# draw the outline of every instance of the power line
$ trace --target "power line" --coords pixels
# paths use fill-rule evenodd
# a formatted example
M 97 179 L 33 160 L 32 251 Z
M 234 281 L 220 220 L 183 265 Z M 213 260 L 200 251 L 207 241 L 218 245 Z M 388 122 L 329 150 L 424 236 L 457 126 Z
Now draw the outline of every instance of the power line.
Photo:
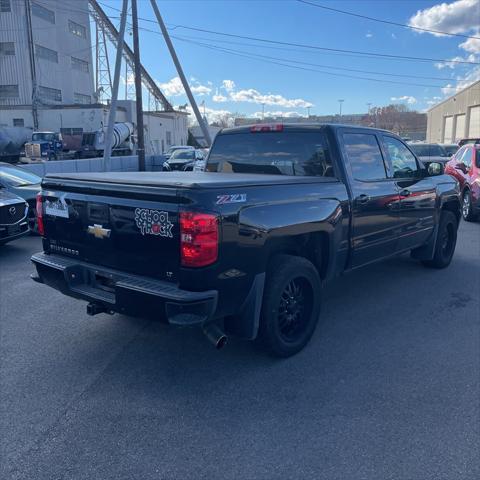
M 300 70 L 320 73 L 333 76 L 349 78 L 372 81 L 380 83 L 398 84 L 403 85 L 438 88 L 443 88 L 440 85 L 424 84 L 405 82 L 393 81 L 388 80 L 371 78 L 330 72 L 322 70 L 298 66 L 271 60 L 266 60 L 264 56 L 248 53 L 242 53 L 231 49 L 227 49 L 206 44 L 199 43 L 186 40 L 181 37 L 172 35 L 172 38 L 185 42 L 200 46 L 214 50 L 243 57 L 257 60 L 286 67 Z
M 235 34 L 210 30 L 178 24 L 174 25 L 168 30 L 174 30 L 178 28 L 211 34 L 260 42 L 264 43 L 305 48 L 315 50 L 346 53 L 383 58 L 429 62 L 443 62 L 459 64 L 480 65 L 480 62 L 475 62 L 463 60 L 451 60 L 425 57 L 407 56 L 362 51 L 322 47 L 315 45 L 304 44 L 291 42 L 287 42 L 256 37 Z M 103 3 L 99 2 L 100 3 L 108 8 L 119 11 L 119 10 Z M 139 18 L 144 21 L 151 22 L 153 21 L 149 19 Z
M 388 24 L 401 27 L 420 31 L 442 35 L 476 39 L 480 40 L 480 37 L 476 36 L 471 36 L 462 34 L 452 33 L 430 29 L 423 28 L 391 21 L 386 20 L 368 16 L 348 11 L 338 9 L 319 4 L 306 0 L 296 0 L 297 2 L 316 7 L 322 9 L 351 16 L 369 20 L 381 23 Z
M 319 64 L 306 62 L 295 60 L 256 54 L 253 55 L 269 59 L 284 61 L 306 65 L 345 71 L 370 74 L 406 78 L 411 78 L 431 80 L 441 81 L 456 82 L 456 79 L 445 77 L 438 77 L 403 74 L 398 74 L 387 72 L 365 70 L 342 67 L 331 65 Z M 199 37 L 185 36 L 180 37 L 176 36 L 177 39 L 196 39 L 209 41 L 213 39 Z M 255 46 L 255 45 L 236 42 L 226 42 L 229 43 L 233 43 L 246 46 Z M 241 51 L 232 49 L 234 51 L 247 54 L 252 52 Z M 142 30 L 154 33 L 159 33 L 152 30 L 147 30 L 142 28 Z M 208 45 L 217 47 L 219 46 L 210 44 Z

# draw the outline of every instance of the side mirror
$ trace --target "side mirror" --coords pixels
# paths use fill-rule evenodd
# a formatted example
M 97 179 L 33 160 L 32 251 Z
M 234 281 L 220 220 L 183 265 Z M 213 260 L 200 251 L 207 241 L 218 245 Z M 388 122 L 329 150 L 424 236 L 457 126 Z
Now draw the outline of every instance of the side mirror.
M 462 162 L 460 162 L 455 165 L 455 167 L 456 169 L 462 171 L 464 173 L 466 173 L 467 169 L 466 165 Z
M 441 175 L 443 172 L 443 167 L 441 163 L 435 162 L 433 162 L 428 165 L 428 169 L 427 169 L 429 177 L 430 176 L 434 176 Z

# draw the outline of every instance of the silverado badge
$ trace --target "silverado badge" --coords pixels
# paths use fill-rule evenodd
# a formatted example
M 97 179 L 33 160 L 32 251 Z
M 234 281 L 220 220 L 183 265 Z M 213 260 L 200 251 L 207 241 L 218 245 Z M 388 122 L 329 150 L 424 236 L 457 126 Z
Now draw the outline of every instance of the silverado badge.
M 100 239 L 109 238 L 111 233 L 111 229 L 106 229 L 101 225 L 95 224 L 92 226 L 88 226 L 87 231 L 87 233 L 94 235 L 94 237 Z

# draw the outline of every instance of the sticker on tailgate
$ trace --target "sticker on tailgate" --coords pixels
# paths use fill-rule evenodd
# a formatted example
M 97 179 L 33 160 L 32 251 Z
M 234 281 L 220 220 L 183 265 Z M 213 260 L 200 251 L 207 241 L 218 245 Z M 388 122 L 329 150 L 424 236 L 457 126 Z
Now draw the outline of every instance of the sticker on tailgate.
M 168 217 L 168 212 L 156 210 L 140 208 L 135 208 L 135 221 L 138 228 L 139 228 L 142 235 L 150 234 L 151 235 L 157 235 L 165 237 L 173 238 L 172 230 L 173 226 Z
M 55 200 L 45 200 L 45 214 L 48 215 L 65 218 L 69 218 L 68 207 L 63 197 Z

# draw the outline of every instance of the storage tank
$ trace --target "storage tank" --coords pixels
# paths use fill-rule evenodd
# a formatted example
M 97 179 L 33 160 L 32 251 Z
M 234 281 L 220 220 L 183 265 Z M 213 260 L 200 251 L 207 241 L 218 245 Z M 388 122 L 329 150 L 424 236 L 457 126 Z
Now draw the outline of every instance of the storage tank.
M 124 122 L 122 123 L 116 123 L 113 130 L 112 146 L 112 150 L 116 149 L 129 139 L 133 134 L 134 128 L 132 123 L 128 122 Z M 95 144 L 95 148 L 99 151 L 104 150 L 105 138 L 106 133 L 106 129 L 97 133 Z

